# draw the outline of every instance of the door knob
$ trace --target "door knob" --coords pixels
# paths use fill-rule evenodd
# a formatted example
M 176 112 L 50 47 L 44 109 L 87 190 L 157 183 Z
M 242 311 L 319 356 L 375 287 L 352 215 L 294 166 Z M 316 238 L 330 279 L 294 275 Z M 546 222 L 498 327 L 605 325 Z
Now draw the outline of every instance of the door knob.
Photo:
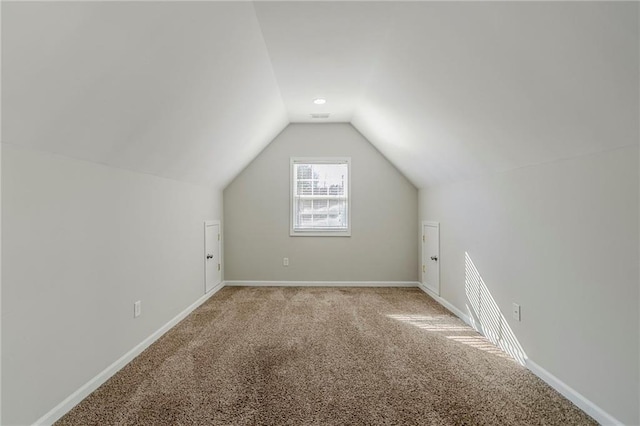
M 205 257 L 208 259 L 214 258 L 213 257 L 213 255 L 209 254 Z
M 438 257 L 436 256 L 431 256 L 431 260 L 438 261 Z

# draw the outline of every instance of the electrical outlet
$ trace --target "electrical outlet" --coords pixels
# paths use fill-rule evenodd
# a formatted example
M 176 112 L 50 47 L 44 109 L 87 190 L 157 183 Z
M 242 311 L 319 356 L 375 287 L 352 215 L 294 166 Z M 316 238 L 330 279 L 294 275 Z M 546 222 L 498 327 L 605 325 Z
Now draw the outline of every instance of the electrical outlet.
M 512 313 L 513 319 L 515 319 L 517 321 L 521 321 L 521 308 L 519 304 L 513 303 L 512 306 Z
M 134 304 L 134 318 L 136 318 L 140 316 L 141 314 L 141 301 L 136 301 Z
M 283 266 L 287 267 L 288 265 L 289 267 L 289 258 L 285 257 L 284 259 L 283 257 Z

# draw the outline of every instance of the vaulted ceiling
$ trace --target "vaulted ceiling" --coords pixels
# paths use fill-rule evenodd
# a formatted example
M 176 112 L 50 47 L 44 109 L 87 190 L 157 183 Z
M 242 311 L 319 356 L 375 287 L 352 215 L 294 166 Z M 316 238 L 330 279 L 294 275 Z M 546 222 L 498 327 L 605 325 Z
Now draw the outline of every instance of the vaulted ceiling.
M 2 2 L 2 142 L 65 155 L 129 170 L 224 188 L 289 122 L 350 122 L 419 188 L 637 144 L 637 130 L 629 131 L 638 118 L 638 3 L 524 2 Z M 311 119 L 312 113 L 331 113 L 328 119 Z M 317 96 L 328 99 L 325 105 L 312 104 Z

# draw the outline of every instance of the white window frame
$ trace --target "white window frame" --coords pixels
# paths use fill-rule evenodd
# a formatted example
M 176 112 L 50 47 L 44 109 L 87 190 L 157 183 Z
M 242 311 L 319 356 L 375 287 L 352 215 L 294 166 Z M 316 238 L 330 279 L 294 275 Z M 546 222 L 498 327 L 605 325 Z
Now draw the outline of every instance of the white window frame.
M 290 236 L 320 236 L 325 237 L 329 236 L 340 237 L 351 237 L 351 201 L 352 197 L 351 190 L 351 157 L 290 157 L 290 188 L 289 192 L 290 198 Z M 313 164 L 347 164 L 347 230 L 318 229 L 310 230 L 294 230 L 294 163 Z

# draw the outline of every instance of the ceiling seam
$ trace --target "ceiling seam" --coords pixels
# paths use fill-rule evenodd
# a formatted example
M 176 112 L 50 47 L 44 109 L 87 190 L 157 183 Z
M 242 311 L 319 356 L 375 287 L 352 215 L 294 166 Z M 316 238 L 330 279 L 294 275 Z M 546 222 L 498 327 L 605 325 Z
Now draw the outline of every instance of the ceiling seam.
M 28 146 L 20 145 L 5 141 L 1 141 L 0 146 L 20 151 L 34 152 L 56 157 L 73 160 L 96 165 L 125 172 L 153 177 L 176 182 L 200 187 L 207 188 L 213 188 L 222 191 L 223 187 L 199 181 L 180 179 L 133 169 L 84 158 L 52 151 L 44 150 Z
M 279 97 L 284 111 L 286 112 L 287 118 L 287 125 L 291 123 L 291 117 L 283 98 L 282 92 L 278 78 L 276 73 L 271 54 L 267 45 L 264 33 L 256 8 L 256 1 L 252 1 L 251 4 L 258 28 L 259 28 L 260 34 L 265 51 L 271 67 L 271 72 L 277 88 Z
M 613 152 L 630 148 L 638 148 L 637 143 L 631 143 L 622 146 L 598 150 L 573 156 L 557 158 L 550 160 L 527 164 L 502 170 L 489 171 L 467 179 L 455 180 L 454 181 L 431 185 L 426 185 L 422 187 L 418 187 L 419 190 L 433 189 L 471 182 L 482 179 L 486 179 L 495 176 L 517 171 L 523 169 L 554 164 L 578 159 L 591 157 L 599 155 Z
M 384 42 L 381 43 L 377 51 L 377 56 L 371 63 L 370 69 L 366 76 L 361 83 L 360 88 L 349 122 L 352 124 L 353 119 L 358 114 L 362 104 L 364 103 L 376 77 L 380 74 L 383 60 L 384 53 L 389 52 L 391 41 L 391 34 L 395 29 L 396 23 L 395 16 L 389 9 L 387 25 L 384 32 Z

